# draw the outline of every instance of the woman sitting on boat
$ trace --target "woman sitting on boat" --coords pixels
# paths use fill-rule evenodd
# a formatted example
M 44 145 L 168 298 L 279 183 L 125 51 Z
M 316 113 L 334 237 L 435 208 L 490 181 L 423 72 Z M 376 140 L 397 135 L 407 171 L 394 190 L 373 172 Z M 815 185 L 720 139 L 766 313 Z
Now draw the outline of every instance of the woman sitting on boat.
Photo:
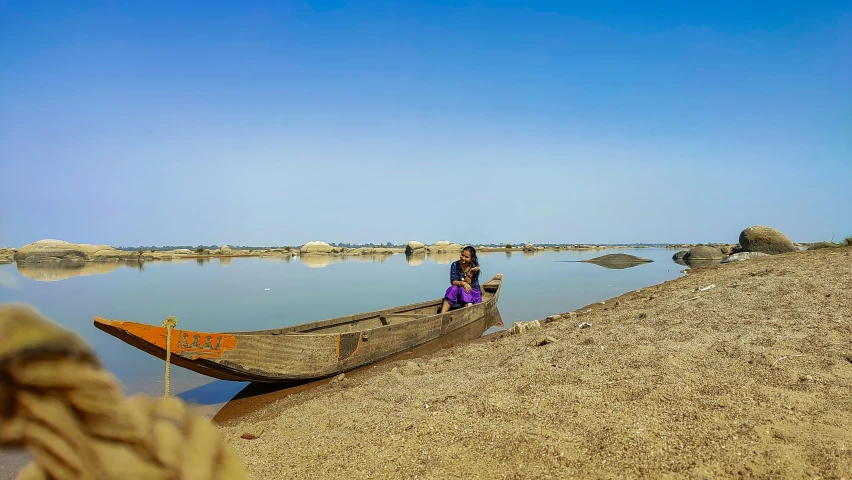
M 467 246 L 461 251 L 460 259 L 451 264 L 450 275 L 451 285 L 447 290 L 444 297 L 441 313 L 448 311 L 454 304 L 469 306 L 480 303 L 482 298 L 481 289 L 479 282 L 480 269 L 475 249 L 471 246 Z

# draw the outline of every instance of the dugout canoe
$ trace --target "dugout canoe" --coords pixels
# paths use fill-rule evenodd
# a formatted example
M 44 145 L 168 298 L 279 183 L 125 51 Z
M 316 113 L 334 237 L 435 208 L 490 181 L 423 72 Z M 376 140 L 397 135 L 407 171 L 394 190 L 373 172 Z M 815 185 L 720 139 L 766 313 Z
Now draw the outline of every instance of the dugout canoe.
M 490 318 L 499 319 L 497 307 L 503 276 L 499 273 L 482 285 L 482 303 L 439 314 L 441 299 L 269 330 L 238 332 L 203 332 L 172 328 L 169 347 L 171 363 L 214 378 L 233 381 L 276 382 L 325 378 L 380 360 L 414 347 L 428 343 L 477 321 Z M 139 349 L 164 360 L 166 356 L 167 328 L 137 322 L 94 317 L 96 327 Z

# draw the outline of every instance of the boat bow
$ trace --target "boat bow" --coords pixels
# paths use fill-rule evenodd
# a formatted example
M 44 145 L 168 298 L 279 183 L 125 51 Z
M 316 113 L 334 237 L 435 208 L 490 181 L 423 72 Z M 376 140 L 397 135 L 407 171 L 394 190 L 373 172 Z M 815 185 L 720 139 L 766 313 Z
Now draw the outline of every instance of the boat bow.
M 235 350 L 239 341 L 236 336 L 224 333 L 213 333 L 176 329 L 172 329 L 170 337 L 167 328 L 129 321 L 111 320 L 100 317 L 95 317 L 94 322 L 96 327 L 106 332 L 122 339 L 138 347 L 149 351 L 153 349 L 161 351 L 163 355 L 167 349 L 173 354 L 192 360 L 199 359 L 213 359 L 221 357 L 225 352 Z

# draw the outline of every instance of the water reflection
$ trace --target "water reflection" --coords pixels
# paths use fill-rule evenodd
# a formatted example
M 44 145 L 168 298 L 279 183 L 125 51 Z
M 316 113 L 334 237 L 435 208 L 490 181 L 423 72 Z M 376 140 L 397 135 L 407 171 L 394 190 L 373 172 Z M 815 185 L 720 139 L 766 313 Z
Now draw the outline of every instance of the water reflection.
M 434 261 L 438 264 L 442 265 L 446 265 L 451 263 L 454 261 L 459 259 L 459 253 L 452 252 L 452 253 L 445 252 L 441 253 L 429 253 L 428 256 L 429 259 Z
M 384 263 L 390 255 L 378 255 L 368 254 L 366 255 L 359 255 L 344 257 L 340 257 L 345 261 L 350 259 L 362 262 Z
M 310 268 L 322 268 L 326 267 L 335 261 L 337 257 L 333 257 L 330 255 L 314 255 L 306 254 L 299 257 L 302 263 L 306 266 Z
M 412 267 L 420 265 L 425 261 L 427 257 L 425 252 L 421 253 L 406 255 L 406 260 L 409 266 L 413 266 Z
M 219 257 L 220 265 L 223 267 L 228 267 L 231 263 L 233 257 L 229 257 L 228 256 L 224 257 Z
M 641 263 L 636 263 L 614 264 L 601 263 L 591 262 L 583 262 L 586 263 L 590 263 L 604 268 L 611 269 L 625 269 L 635 267 L 643 264 Z
M 378 263 L 384 263 L 390 255 L 352 255 L 346 256 L 318 254 L 306 254 L 298 257 L 304 265 L 310 268 L 324 268 L 334 263 L 350 261 Z
M 135 260 L 128 260 L 126 261 L 86 262 L 49 262 L 32 264 L 20 263 L 17 264 L 17 272 L 23 276 L 34 280 L 48 282 L 65 280 L 72 277 L 108 274 L 123 266 L 136 268 L 141 271 L 144 268 L 141 261 Z
M 0 287 L 4 287 L 9 289 L 13 289 L 17 288 L 18 282 L 18 278 L 13 275 L 5 270 L 0 270 Z
M 204 258 L 198 258 L 197 257 L 196 262 L 198 266 L 202 266 L 211 259 L 208 258 L 210 257 L 206 257 Z

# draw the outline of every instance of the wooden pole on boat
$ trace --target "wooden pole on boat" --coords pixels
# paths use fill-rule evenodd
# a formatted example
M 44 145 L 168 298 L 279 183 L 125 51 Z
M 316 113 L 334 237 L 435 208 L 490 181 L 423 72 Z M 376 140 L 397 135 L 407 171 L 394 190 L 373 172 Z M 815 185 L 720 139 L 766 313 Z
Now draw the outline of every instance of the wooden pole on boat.
M 170 368 L 171 346 L 171 339 L 172 329 L 177 326 L 177 321 L 175 317 L 171 316 L 163 322 L 163 325 L 166 329 L 166 352 L 164 382 L 164 397 L 169 397 L 170 389 Z
M 0 305 L 0 445 L 8 447 L 25 446 L 34 460 L 21 471 L 18 478 L 24 480 L 47 479 L 182 479 L 247 479 L 246 471 L 239 457 L 222 443 L 220 432 L 208 419 L 190 414 L 180 398 L 153 399 L 143 396 L 123 397 L 118 381 L 103 368 L 91 348 L 77 335 L 50 322 L 29 305 Z

